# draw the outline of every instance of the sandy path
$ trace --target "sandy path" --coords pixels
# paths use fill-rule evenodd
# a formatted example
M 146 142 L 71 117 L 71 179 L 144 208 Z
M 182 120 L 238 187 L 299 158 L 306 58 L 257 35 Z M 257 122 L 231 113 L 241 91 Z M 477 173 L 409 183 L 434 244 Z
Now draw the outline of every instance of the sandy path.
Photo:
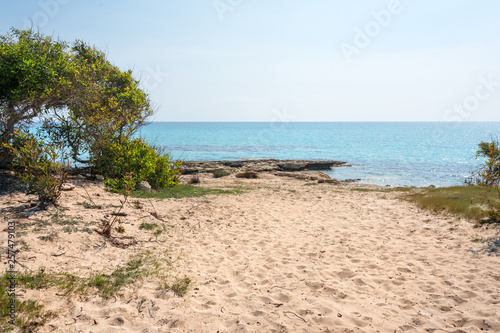
M 64 308 L 68 313 L 67 318 L 58 318 L 51 323 L 62 332 L 369 332 L 500 332 L 500 257 L 469 251 L 483 246 L 472 241 L 474 235 L 491 235 L 493 230 L 474 230 L 471 223 L 451 218 L 433 216 L 397 199 L 398 194 L 375 191 L 353 191 L 351 187 L 340 187 L 327 184 L 304 186 L 304 182 L 271 178 L 264 180 L 232 180 L 226 178 L 205 182 L 206 186 L 243 184 L 253 189 L 244 194 L 153 201 L 157 210 L 173 230 L 164 246 L 181 250 L 181 259 L 174 270 L 176 275 L 190 277 L 195 283 L 183 299 L 160 289 L 153 281 L 141 282 L 115 299 L 106 302 L 97 297 L 62 299 L 54 295 L 56 291 L 33 291 L 28 294 L 44 300 L 49 308 Z M 96 253 L 91 248 L 98 240 L 98 235 L 89 235 L 80 245 L 77 238 L 59 245 L 80 257 L 87 250 L 86 261 L 57 257 L 44 265 L 83 271 L 100 268 L 123 261 L 128 251 L 111 247 Z M 129 209 L 130 230 L 145 214 Z M 103 191 L 99 200 L 117 200 Z M 66 195 L 67 199 L 76 199 L 75 193 Z
M 439 219 L 420 212 L 409 204 L 391 199 L 384 193 L 370 193 L 317 187 L 302 189 L 296 194 L 285 188 L 276 192 L 268 189 L 255 190 L 237 199 L 230 197 L 221 197 L 191 218 L 194 227 L 187 232 L 183 242 L 189 257 L 188 273 L 197 279 L 199 290 L 189 297 L 183 328 L 178 330 L 245 332 L 319 332 L 336 331 L 373 332 L 416 331 L 473 332 L 485 329 L 500 331 L 500 291 L 499 258 L 470 253 L 471 224 L 453 219 Z

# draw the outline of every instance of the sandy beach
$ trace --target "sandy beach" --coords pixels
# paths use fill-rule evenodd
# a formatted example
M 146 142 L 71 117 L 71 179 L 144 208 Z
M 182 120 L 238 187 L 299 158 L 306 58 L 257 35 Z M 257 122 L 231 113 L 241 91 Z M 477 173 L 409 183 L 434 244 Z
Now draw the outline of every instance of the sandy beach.
M 28 207 L 35 198 L 16 193 L 0 196 L 1 228 L 5 231 L 8 221 L 16 220 L 18 231 L 25 231 L 18 239 L 28 245 L 23 249 L 18 245 L 18 270 L 38 270 L 41 266 L 48 272 L 66 272 L 87 278 L 96 272 L 109 273 L 139 253 L 149 252 L 161 264 L 159 276 L 146 277 L 121 290 L 107 301 L 95 294 L 62 293 L 57 287 L 35 290 L 19 288 L 20 299 L 36 299 L 55 315 L 37 332 L 356 332 L 500 332 L 500 256 L 483 250 L 486 239 L 500 238 L 498 227 L 473 229 L 473 223 L 450 216 L 434 215 L 400 199 L 401 192 L 380 187 L 359 185 L 311 184 L 302 180 L 261 174 L 259 179 L 246 179 L 201 177 L 203 187 L 239 189 L 244 193 L 177 199 L 137 199 L 131 198 L 123 210 L 127 215 L 121 218 L 126 236 L 132 236 L 139 242 L 128 248 L 116 247 L 96 232 L 64 232 L 63 227 L 56 224 L 39 227 L 40 222 L 54 217 L 55 211 L 33 211 Z M 79 223 L 93 229 L 97 221 L 116 210 L 122 196 L 106 192 L 102 183 L 83 182 L 74 179 L 75 189 L 63 193 L 61 200 L 64 216 L 78 218 Z M 186 276 L 192 281 L 185 296 L 177 295 L 164 285 Z M 155 223 L 161 226 L 161 235 L 139 228 L 142 223 Z M 103 209 L 85 209 L 82 203 L 88 201 L 87 193 Z M 2 263 L 6 264 L 7 238 L 2 236 Z M 57 232 L 52 241 L 44 241 L 38 237 Z

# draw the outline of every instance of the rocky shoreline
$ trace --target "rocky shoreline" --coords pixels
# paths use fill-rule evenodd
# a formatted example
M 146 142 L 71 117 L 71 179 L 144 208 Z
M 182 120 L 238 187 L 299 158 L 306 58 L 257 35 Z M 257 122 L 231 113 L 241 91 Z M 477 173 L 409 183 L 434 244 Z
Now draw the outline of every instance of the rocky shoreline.
M 232 161 L 184 161 L 181 173 L 183 174 L 212 173 L 218 171 L 226 171 L 231 173 L 247 171 L 252 172 L 288 172 L 311 171 L 325 171 L 330 170 L 334 167 L 349 167 L 350 165 L 345 162 L 337 161 L 303 160 L 289 160 L 267 159 L 244 159 L 246 160 Z
M 191 182 L 199 180 L 198 175 L 208 175 L 212 174 L 214 178 L 231 175 L 237 178 L 260 178 L 270 174 L 281 177 L 289 177 L 299 179 L 306 181 L 316 181 L 319 183 L 331 183 L 339 185 L 346 182 L 354 182 L 359 180 L 346 180 L 342 182 L 329 176 L 321 171 L 328 171 L 335 167 L 351 167 L 346 162 L 336 161 L 304 160 L 254 159 L 247 159 L 236 161 L 184 161 L 181 172 L 183 181 Z M 190 176 L 192 178 L 184 178 Z

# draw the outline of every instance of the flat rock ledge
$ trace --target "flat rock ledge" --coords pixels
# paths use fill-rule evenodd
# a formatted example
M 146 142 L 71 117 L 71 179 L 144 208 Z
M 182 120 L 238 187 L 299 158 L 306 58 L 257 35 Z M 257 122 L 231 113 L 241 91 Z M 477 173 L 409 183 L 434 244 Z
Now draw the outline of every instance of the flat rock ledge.
M 245 159 L 247 160 L 235 161 L 184 161 L 181 173 L 184 174 L 211 173 L 218 171 L 226 171 L 231 173 L 236 172 L 248 171 L 255 172 L 271 172 L 275 171 L 286 172 L 313 171 L 324 171 L 332 169 L 334 167 L 346 167 L 350 166 L 346 162 L 336 161 L 301 160 L 289 160 L 267 159 Z

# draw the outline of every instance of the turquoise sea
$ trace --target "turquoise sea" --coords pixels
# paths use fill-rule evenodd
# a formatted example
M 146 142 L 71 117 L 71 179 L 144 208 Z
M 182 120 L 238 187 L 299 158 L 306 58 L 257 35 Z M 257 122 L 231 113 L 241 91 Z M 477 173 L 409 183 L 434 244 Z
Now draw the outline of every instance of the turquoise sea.
M 306 122 L 302 123 L 292 122 L 257 123 L 247 122 L 236 123 L 222 122 L 153 122 L 142 129 L 140 135 L 145 137 L 149 142 L 162 147 L 174 158 L 186 160 L 233 160 L 250 158 L 305 159 L 345 161 L 353 166 L 349 168 L 336 168 L 327 172 L 330 176 L 341 180 L 348 179 L 361 179 L 362 183 L 399 186 L 447 186 L 463 184 L 465 178 L 480 165 L 482 161 L 475 158 L 478 143 L 500 137 L 500 122 L 464 122 L 458 123 L 420 122 Z

